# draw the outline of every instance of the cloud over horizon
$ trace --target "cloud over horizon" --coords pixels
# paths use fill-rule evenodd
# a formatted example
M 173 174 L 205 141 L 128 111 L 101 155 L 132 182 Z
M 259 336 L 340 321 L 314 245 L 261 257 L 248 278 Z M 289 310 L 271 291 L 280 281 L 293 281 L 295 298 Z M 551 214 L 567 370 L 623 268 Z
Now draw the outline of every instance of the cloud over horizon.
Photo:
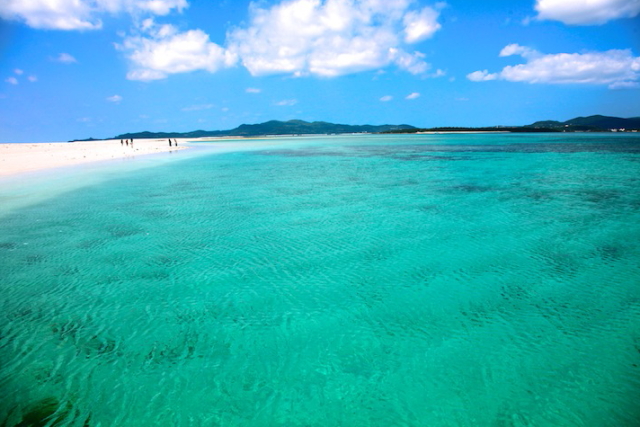
M 499 56 L 503 57 L 518 55 L 525 59 L 527 63 L 511 66 L 507 66 L 500 72 L 490 73 L 486 70 L 472 72 L 466 76 L 470 81 L 477 81 L 504 80 L 512 82 L 522 82 L 534 84 L 582 84 L 605 85 L 612 89 L 631 88 L 640 87 L 640 57 L 634 57 L 630 49 L 620 50 L 611 50 L 602 52 L 544 54 L 530 48 L 515 44 L 511 44 L 502 49 Z

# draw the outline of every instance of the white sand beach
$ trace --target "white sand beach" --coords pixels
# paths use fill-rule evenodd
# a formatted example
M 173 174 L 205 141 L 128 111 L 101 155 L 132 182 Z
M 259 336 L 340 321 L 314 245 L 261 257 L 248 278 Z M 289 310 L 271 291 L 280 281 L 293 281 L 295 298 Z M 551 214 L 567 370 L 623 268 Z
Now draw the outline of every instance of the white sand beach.
M 130 158 L 150 154 L 181 150 L 188 148 L 184 139 L 177 139 L 179 146 L 169 146 L 168 139 L 142 139 L 134 140 L 132 145 L 121 144 L 120 140 L 88 141 L 65 143 L 14 143 L 0 144 L 0 176 L 16 175 L 20 173 L 82 164 L 94 162 Z

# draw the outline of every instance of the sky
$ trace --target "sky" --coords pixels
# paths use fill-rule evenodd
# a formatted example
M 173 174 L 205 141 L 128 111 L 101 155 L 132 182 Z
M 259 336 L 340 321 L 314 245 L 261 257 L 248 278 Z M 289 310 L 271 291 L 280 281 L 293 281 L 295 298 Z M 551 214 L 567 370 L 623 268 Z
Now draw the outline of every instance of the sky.
M 0 1 L 0 142 L 39 142 L 112 137 L 125 132 L 160 131 L 227 130 L 246 123 L 296 119 L 347 124 L 409 124 L 417 127 L 523 125 L 542 120 L 562 120 L 598 114 L 622 117 L 640 117 L 640 0 L 448 0 L 444 1 L 400 0 L 4 0 Z

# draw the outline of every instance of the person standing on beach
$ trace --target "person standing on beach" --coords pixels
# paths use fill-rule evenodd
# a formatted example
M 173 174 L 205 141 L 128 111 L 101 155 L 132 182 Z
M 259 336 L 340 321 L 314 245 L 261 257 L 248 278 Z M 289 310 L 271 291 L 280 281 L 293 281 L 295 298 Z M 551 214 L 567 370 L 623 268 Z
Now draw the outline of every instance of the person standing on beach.
M 174 146 L 178 147 L 176 146 L 178 146 L 177 139 L 174 139 Z
M 121 140 L 120 143 L 121 141 L 121 146 L 125 145 L 124 144 L 122 138 Z
M 170 148 L 172 146 L 172 142 L 170 138 L 168 139 L 169 143 Z

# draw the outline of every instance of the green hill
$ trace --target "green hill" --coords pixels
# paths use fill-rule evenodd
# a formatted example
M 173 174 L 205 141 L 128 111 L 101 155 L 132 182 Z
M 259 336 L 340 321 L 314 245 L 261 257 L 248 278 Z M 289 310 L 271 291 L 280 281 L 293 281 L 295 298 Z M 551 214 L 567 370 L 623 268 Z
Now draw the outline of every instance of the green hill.
M 248 137 L 278 135 L 299 135 L 322 134 L 367 133 L 376 133 L 394 130 L 407 129 L 414 129 L 409 125 L 352 125 L 336 124 L 318 121 L 314 122 L 308 122 L 300 120 L 280 121 L 273 120 L 259 124 L 243 124 L 234 129 L 223 131 L 208 131 L 200 130 L 182 133 L 176 132 L 148 132 L 128 133 L 115 136 L 113 139 L 119 139 L 164 138 L 188 138 L 234 136 Z
M 573 131 L 580 130 L 591 131 L 600 131 L 614 129 L 640 129 L 640 118 L 636 117 L 632 118 L 622 118 L 598 115 L 584 117 L 579 117 L 563 122 L 549 120 L 536 122 L 525 127 L 537 128 L 558 129 Z
M 554 120 L 538 121 L 532 124 L 523 126 L 459 127 L 433 128 L 417 128 L 406 124 L 394 125 L 353 125 L 337 124 L 320 121 L 308 122 L 301 120 L 278 121 L 274 120 L 258 124 L 243 124 L 233 129 L 208 131 L 204 130 L 198 130 L 187 132 L 142 132 L 121 134 L 109 139 L 138 139 L 222 137 L 226 136 L 245 137 L 252 137 L 282 135 L 312 135 L 362 133 L 414 133 L 424 131 L 451 132 L 474 131 L 531 132 L 563 132 L 590 131 L 595 132 L 624 129 L 629 130 L 640 130 L 640 117 L 623 118 L 599 115 L 584 117 L 579 117 L 562 122 Z

